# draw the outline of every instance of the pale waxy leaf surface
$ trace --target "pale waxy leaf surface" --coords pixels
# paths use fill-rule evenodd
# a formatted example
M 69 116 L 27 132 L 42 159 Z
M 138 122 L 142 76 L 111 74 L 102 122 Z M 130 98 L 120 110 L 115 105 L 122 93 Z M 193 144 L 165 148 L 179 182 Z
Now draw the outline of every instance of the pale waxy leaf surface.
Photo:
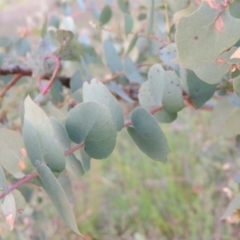
M 112 10 L 110 6 L 108 5 L 106 5 L 102 10 L 102 11 L 99 18 L 99 23 L 101 26 L 104 25 L 109 22 L 112 16 Z
M 138 147 L 142 150 L 141 151 L 154 160 L 165 161 L 167 160 L 167 156 L 170 150 L 165 136 L 156 120 L 148 111 L 143 108 L 136 108 L 131 115 L 131 119 L 133 126 L 127 128 L 129 134 Z
M 68 172 L 67 171 L 63 171 L 58 177 L 57 179 L 65 193 L 68 199 L 69 203 L 72 208 L 74 207 L 74 199 L 71 185 L 71 181 L 68 175 Z
M 37 160 L 36 163 L 36 167 L 44 189 L 49 196 L 60 215 L 63 220 L 72 230 L 78 234 L 80 234 L 76 222 L 75 217 L 72 210 L 70 205 L 69 204 L 68 199 L 65 193 L 60 184 L 54 176 L 50 169 L 49 170 L 48 166 L 41 162 Z
M 240 18 L 240 10 L 239 12 L 240 6 L 240 0 L 234 0 L 230 5 L 229 7 L 229 11 L 231 15 L 235 18 L 239 18 L 238 19 Z
M 233 89 L 235 94 L 240 98 L 240 76 L 239 76 L 233 80 Z
M 90 84 L 86 82 L 83 85 L 83 101 L 86 102 L 96 102 L 102 105 L 102 104 L 106 106 L 109 109 L 111 113 L 116 126 L 116 128 L 119 132 L 123 127 L 124 123 L 124 120 L 122 110 L 120 105 L 118 101 L 117 100 L 106 87 L 104 84 L 99 81 L 95 79 L 93 79 Z
M 67 132 L 64 126 L 58 121 L 55 118 L 51 117 L 50 116 L 50 120 L 54 131 L 55 138 L 62 148 L 65 151 L 69 149 L 70 149 L 71 145 L 70 144 L 70 140 Z M 83 175 L 84 173 L 83 167 L 81 163 L 82 162 L 78 160 L 73 153 L 66 156 L 66 170 L 75 176 L 79 177 Z
M 0 166 L 0 194 L 1 194 L 7 191 L 8 189 L 8 187 L 6 179 L 5 174 L 1 165 Z
M 178 65 L 171 60 L 173 60 L 177 57 L 176 44 L 174 43 L 170 43 L 172 44 L 168 44 L 167 46 L 160 49 L 159 52 L 160 57 L 163 62 L 174 69 L 178 70 L 179 69 L 179 65 Z
M 23 136 L 26 149 L 29 157 L 33 165 L 35 165 L 36 160 L 45 161 L 53 172 L 60 172 L 64 169 L 66 164 L 65 157 L 60 145 L 57 142 L 54 137 L 54 132 L 51 124 L 49 119 L 43 110 L 33 102 L 29 96 L 25 99 L 24 106 L 24 117 Z
M 150 35 L 151 34 L 153 30 L 154 21 L 154 17 L 155 1 L 153 0 L 148 0 L 151 2 L 151 6 L 149 10 L 148 19 L 147 35 Z
M 215 107 L 212 114 L 212 121 L 211 134 L 216 135 L 220 135 L 226 137 L 230 137 L 235 136 L 240 133 L 240 127 L 239 123 L 240 115 L 240 108 L 231 101 L 229 97 L 225 97 L 219 101 Z
M 150 69 L 148 75 L 148 81 L 143 84 L 142 85 L 139 92 L 139 97 L 140 105 L 145 108 L 150 109 L 159 105 L 163 105 L 167 112 L 174 113 L 180 111 L 184 106 L 182 93 L 182 89 L 180 85 L 180 81 L 176 74 L 172 71 L 165 71 L 160 64 L 154 64 Z
M 138 83 L 140 84 L 144 82 L 144 80 L 140 73 L 139 72 L 137 68 L 134 64 L 130 57 L 126 57 L 124 61 L 124 71 L 125 75 L 131 83 Z
M 6 222 L 9 226 L 11 230 L 13 229 L 15 220 L 16 218 L 16 203 L 14 197 L 12 193 L 10 193 L 5 196 L 3 201 L 1 205 L 2 212 L 5 217 Z
M 196 106 L 194 107 L 199 108 L 207 101 L 212 97 L 216 90 L 217 85 L 215 84 L 209 84 L 199 79 L 193 71 L 189 70 L 187 74 L 187 83 L 189 95 L 191 102 Z
M 84 82 L 84 80 L 82 78 L 80 71 L 78 71 L 71 77 L 70 84 L 70 88 L 72 92 L 74 92 L 78 90 L 79 89 L 81 89 Z
M 238 48 L 234 47 L 230 49 L 230 50 L 210 59 L 207 59 L 199 63 L 197 63 L 189 65 L 189 68 L 193 70 L 200 79 L 210 84 L 215 84 L 221 81 L 222 77 L 227 73 L 230 71 L 231 67 L 234 63 L 238 63 L 238 59 L 230 59 L 232 54 Z
M 129 0 L 117 0 L 118 2 L 119 9 L 124 13 L 128 13 L 129 11 Z
M 211 7 L 207 2 L 202 2 L 201 7 L 197 11 L 190 15 L 186 17 L 182 17 L 179 21 L 177 27 L 176 36 L 176 40 L 178 55 L 181 65 L 188 68 L 192 68 L 191 65 L 199 63 L 215 57 L 227 49 L 231 47 L 239 40 L 240 36 L 239 27 L 240 29 L 240 20 L 232 17 L 227 9 L 223 11 L 220 9 Z M 223 24 L 222 26 L 218 26 L 216 19 L 220 17 Z
M 16 189 L 15 189 L 11 192 L 15 200 L 16 206 L 16 218 L 20 216 L 25 209 L 26 205 L 26 203 L 25 199 L 20 191 Z
M 0 164 L 10 173 L 16 178 L 20 178 L 24 177 L 25 174 L 22 173 L 20 167 L 19 169 L 19 165 L 23 158 L 21 151 L 21 150 L 26 148 L 25 147 L 21 136 L 18 132 L 7 129 L 1 128 L 0 131 Z
M 114 47 L 111 41 L 109 40 L 105 40 L 103 44 L 104 48 L 104 53 L 106 60 L 108 66 L 113 74 L 115 74 L 123 70 L 123 67 L 120 59 L 117 52 Z
M 132 18 L 131 15 L 127 14 L 126 13 L 124 20 L 124 27 L 125 35 L 128 35 L 130 32 L 131 34 L 131 32 L 133 28 L 133 23 L 134 23 Z
M 84 142 L 84 148 L 87 154 L 92 158 L 101 159 L 105 158 L 110 155 L 114 148 L 116 143 L 116 135 L 117 133 L 115 124 L 112 117 L 111 113 L 108 108 L 103 105 L 93 102 L 88 102 L 86 103 L 81 103 L 77 105 L 72 109 L 68 113 L 65 126 L 67 131 L 70 138 L 73 142 L 78 143 Z

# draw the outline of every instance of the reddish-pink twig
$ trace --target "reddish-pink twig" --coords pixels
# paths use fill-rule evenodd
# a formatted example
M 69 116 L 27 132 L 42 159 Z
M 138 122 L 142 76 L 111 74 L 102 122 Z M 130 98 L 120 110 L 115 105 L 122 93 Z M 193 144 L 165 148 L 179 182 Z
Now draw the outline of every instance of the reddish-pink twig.
M 49 81 L 49 82 L 46 88 L 42 90 L 41 91 L 42 95 L 45 95 L 48 91 L 52 85 L 60 68 L 61 66 L 60 61 L 58 57 L 54 55 L 49 55 L 51 56 L 47 56 L 46 55 L 45 60 L 48 59 L 54 59 L 56 64 L 54 71 L 50 80 Z M 40 84 L 41 78 L 38 78 L 38 84 Z

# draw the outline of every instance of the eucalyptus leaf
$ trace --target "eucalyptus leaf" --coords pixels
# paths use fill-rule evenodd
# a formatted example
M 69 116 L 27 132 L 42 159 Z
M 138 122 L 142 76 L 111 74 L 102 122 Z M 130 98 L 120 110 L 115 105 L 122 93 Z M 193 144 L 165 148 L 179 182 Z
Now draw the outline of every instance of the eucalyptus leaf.
M 93 79 L 90 84 L 86 82 L 83 85 L 83 101 L 86 102 L 96 102 L 104 105 L 109 109 L 111 113 L 117 129 L 119 131 L 123 128 L 124 122 L 123 115 L 121 107 L 119 103 L 116 99 L 105 86 L 104 84 L 99 81 L 95 79 Z
M 132 61 L 130 57 L 126 57 L 124 61 L 124 71 L 125 75 L 128 79 L 130 82 L 134 83 L 138 83 L 140 84 L 144 82 L 144 80 L 142 76 L 140 74 L 138 70 Z
M 49 119 L 42 109 L 33 102 L 29 96 L 24 100 L 24 110 L 25 114 L 24 115 L 23 136 L 26 149 L 29 157 L 33 165 L 35 165 L 36 160 L 45 161 L 53 172 L 61 172 L 65 167 L 66 163 L 64 155 L 62 150 L 60 146 L 57 142 L 54 137 L 54 133 Z
M 231 102 L 228 97 L 224 97 L 218 102 L 213 111 L 212 115 L 212 119 L 211 134 L 224 136 L 225 137 L 231 137 L 240 134 L 240 127 L 239 123 L 240 115 L 240 108 Z
M 150 69 L 148 75 L 148 81 L 143 84 L 142 85 L 139 91 L 139 101 L 141 106 L 149 110 L 154 107 L 161 105 L 169 112 L 172 113 L 180 111 L 184 106 L 182 93 L 182 89 L 180 85 L 180 81 L 176 74 L 172 71 L 165 71 L 160 64 L 154 64 Z
M 120 59 L 113 45 L 110 40 L 105 40 L 103 44 L 104 46 L 104 52 L 107 63 L 108 66 L 113 74 L 115 74 L 123 70 L 123 67 Z
M 138 38 L 138 34 L 135 34 L 132 39 L 126 52 L 126 55 L 128 55 L 133 49 L 137 42 Z
M 154 14 L 155 2 L 154 0 L 150 0 L 151 2 L 151 6 L 149 10 L 148 19 L 147 35 L 150 35 L 151 34 L 153 30 L 154 18 Z
M 165 161 L 167 160 L 167 156 L 169 152 L 169 147 L 166 138 L 159 125 L 155 118 L 148 112 L 143 108 L 137 108 L 132 112 L 131 116 L 131 120 L 133 125 L 133 127 L 128 127 L 127 129 L 129 134 L 138 147 L 142 150 L 141 151 L 154 160 Z
M 53 203 L 60 215 L 64 222 L 76 233 L 80 235 L 81 235 L 78 229 L 74 215 L 72 210 L 69 204 L 68 199 L 64 191 L 59 183 L 49 168 L 43 163 L 37 160 L 36 163 L 36 167 L 44 189 L 46 191 Z
M 127 34 L 128 36 L 129 32 L 130 34 L 133 28 L 133 23 L 134 23 L 132 18 L 131 15 L 127 14 L 126 13 L 124 20 L 124 30 L 126 36 Z
M 204 1 L 199 9 L 195 13 L 188 16 L 182 17 L 179 21 L 177 26 L 176 37 L 176 41 L 178 53 L 179 60 L 182 66 L 189 68 L 192 64 L 196 64 L 200 62 L 203 62 L 207 59 L 211 59 L 217 56 L 221 53 L 234 45 L 238 41 L 240 37 L 240 33 L 238 30 L 240 27 L 240 20 L 232 17 L 227 9 L 223 11 L 219 8 L 215 8 L 210 6 L 208 2 Z M 217 18 L 219 17 L 224 26 L 218 26 Z
M 16 189 L 15 188 L 12 192 L 12 194 L 15 200 L 16 206 L 16 217 L 19 217 L 25 209 L 26 205 L 26 203 L 25 199 L 20 191 Z
M 118 4 L 118 5 L 120 9 L 123 13 L 128 13 L 129 11 L 129 0 L 117 0 Z
M 0 128 L 0 164 L 10 173 L 16 178 L 23 178 L 25 174 L 24 175 L 19 167 L 19 164 L 23 161 L 23 157 L 21 151 L 23 149 L 25 149 L 22 137 L 21 136 L 18 132 L 14 131 L 8 129 Z
M 187 84 L 189 92 L 189 96 L 191 101 L 195 106 L 195 107 L 199 108 L 204 105 L 204 103 L 210 99 L 212 97 L 216 90 L 217 85 L 215 84 L 209 84 L 199 79 L 193 71 L 189 70 L 187 76 Z
M 106 5 L 102 10 L 101 15 L 100 13 L 99 21 L 100 25 L 104 25 L 109 22 L 112 16 L 112 10 L 110 6 L 108 5 Z
M 114 148 L 116 143 L 116 128 L 111 114 L 108 108 L 103 105 L 93 102 L 88 102 L 84 103 L 81 103 L 77 105 L 72 109 L 68 113 L 65 126 L 69 136 L 72 141 L 76 143 L 80 143 L 84 142 L 84 148 L 87 154 L 92 158 L 101 159 L 105 158 L 110 155 Z
M 6 179 L 5 174 L 2 167 L 1 166 L 0 164 L 0 194 L 1 194 L 5 192 L 7 192 L 8 188 Z
M 1 205 L 1 207 L 3 214 L 5 217 L 6 221 L 12 231 L 15 222 L 16 214 L 16 203 L 14 197 L 12 193 L 9 193 L 9 194 L 5 196 L 3 201 Z

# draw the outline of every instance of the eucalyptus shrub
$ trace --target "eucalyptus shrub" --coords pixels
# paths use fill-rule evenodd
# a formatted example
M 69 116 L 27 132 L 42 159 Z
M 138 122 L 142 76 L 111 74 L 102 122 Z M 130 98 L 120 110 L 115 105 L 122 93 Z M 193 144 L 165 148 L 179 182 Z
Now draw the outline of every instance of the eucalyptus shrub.
M 60 2 L 62 16 L 51 16 L 45 20 L 40 31 L 42 39 L 38 48 L 32 48 L 26 35 L 14 38 L 6 37 L 0 39 L 0 70 L 2 109 L 11 106 L 9 119 L 15 124 L 10 124 L 5 114 L 1 119 L 0 138 L 0 186 L 1 210 L 12 230 L 16 217 L 24 210 L 25 199 L 17 188 L 30 181 L 46 191 L 64 222 L 75 232 L 80 234 L 67 193 L 70 182 L 69 176 L 79 178 L 90 170 L 91 159 L 103 159 L 108 157 L 115 148 L 117 133 L 127 127 L 128 135 L 144 154 L 156 161 L 166 161 L 170 150 L 166 137 L 161 128 L 161 123 L 172 123 L 177 117 L 179 112 L 185 107 L 212 110 L 212 134 L 230 137 L 240 134 L 239 122 L 240 114 L 240 10 L 240 0 L 201 0 L 130 1 L 126 0 L 106 1 L 100 13 L 94 4 L 89 8 L 83 0 L 77 0 L 81 13 L 92 12 L 92 36 L 80 35 L 71 13 L 71 3 L 66 1 Z M 240 196 L 232 200 L 222 218 L 230 217 L 240 206 Z M 129 118 L 123 116 L 121 101 L 133 107 Z M 23 99 L 20 114 L 15 113 L 14 106 Z M 111 71 L 110 75 L 102 74 Z M 16 92 L 20 87 L 21 93 Z

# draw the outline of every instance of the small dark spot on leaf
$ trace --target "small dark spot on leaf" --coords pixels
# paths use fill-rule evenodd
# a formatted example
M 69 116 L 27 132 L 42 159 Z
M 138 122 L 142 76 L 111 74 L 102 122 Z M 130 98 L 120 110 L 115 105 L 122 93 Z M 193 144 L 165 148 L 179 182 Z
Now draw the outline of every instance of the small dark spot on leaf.
M 195 36 L 194 39 L 197 40 L 200 38 L 197 36 Z

